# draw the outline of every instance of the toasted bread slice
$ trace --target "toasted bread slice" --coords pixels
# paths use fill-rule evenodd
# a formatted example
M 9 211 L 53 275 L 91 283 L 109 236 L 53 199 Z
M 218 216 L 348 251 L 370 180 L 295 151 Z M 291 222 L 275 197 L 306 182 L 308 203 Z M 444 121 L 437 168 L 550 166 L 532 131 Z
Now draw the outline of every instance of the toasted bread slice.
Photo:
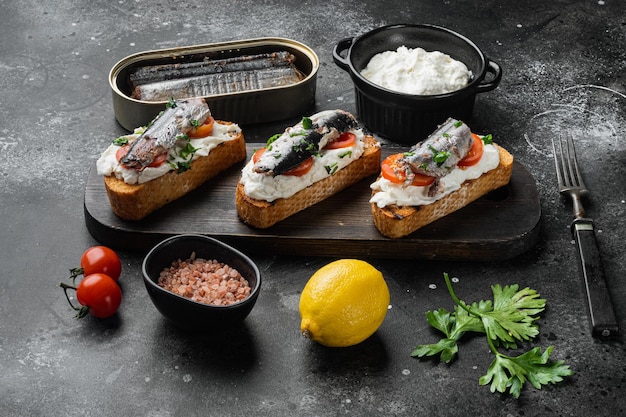
M 392 205 L 381 208 L 375 203 L 371 203 L 371 209 L 375 226 L 382 235 L 391 238 L 399 238 L 410 234 L 422 227 L 456 211 L 488 193 L 509 183 L 513 166 L 513 156 L 503 148 L 498 146 L 500 162 L 498 166 L 492 170 L 485 173 L 477 179 L 465 181 L 458 190 L 430 204 L 422 206 L 402 206 Z M 372 196 L 377 192 L 373 191 Z
M 239 132 L 236 138 L 221 143 L 210 151 L 208 155 L 192 160 L 191 169 L 181 173 L 174 170 L 147 182 L 140 184 L 128 184 L 112 175 L 104 177 L 105 186 L 111 207 L 114 213 L 121 218 L 127 220 L 141 220 L 156 210 L 188 193 L 223 171 L 246 158 L 246 147 L 243 133 Z
M 289 198 L 281 198 L 271 202 L 254 199 L 245 194 L 243 183 L 239 182 L 236 189 L 236 207 L 238 215 L 244 223 L 257 228 L 268 228 L 290 216 L 307 208 L 335 194 L 349 186 L 370 175 L 376 174 L 379 170 L 380 166 L 381 148 L 374 137 L 366 135 L 364 151 L 360 158 L 351 163 L 331 176 L 325 178 L 299 191 Z

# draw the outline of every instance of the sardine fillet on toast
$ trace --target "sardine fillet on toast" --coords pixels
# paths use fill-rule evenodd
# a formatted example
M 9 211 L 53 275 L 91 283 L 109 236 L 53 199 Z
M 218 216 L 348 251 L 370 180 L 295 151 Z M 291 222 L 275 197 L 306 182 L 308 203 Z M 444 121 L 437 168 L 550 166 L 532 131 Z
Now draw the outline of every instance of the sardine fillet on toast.
M 133 142 L 129 150 L 120 162 L 128 168 L 142 170 L 153 162 L 156 157 L 170 150 L 180 138 L 192 129 L 194 123 L 201 125 L 211 114 L 209 107 L 203 99 L 196 98 L 194 99 L 182 100 L 171 102 L 165 110 L 153 120 L 151 124 L 138 139 Z
M 485 173 L 478 178 L 466 181 L 461 188 L 439 200 L 427 205 L 417 206 L 404 206 L 390 205 L 383 208 L 378 207 L 376 203 L 370 203 L 375 226 L 383 236 L 391 238 L 400 238 L 408 235 L 419 229 L 460 209 L 488 193 L 509 183 L 512 172 L 514 159 L 512 155 L 502 147 L 496 145 L 498 149 L 500 161 L 498 166 L 494 169 Z
M 270 202 L 254 199 L 245 194 L 243 183 L 239 182 L 236 189 L 236 206 L 238 215 L 243 222 L 256 228 L 265 229 L 336 194 L 361 180 L 377 173 L 380 167 L 381 147 L 377 140 L 371 136 L 365 136 L 365 150 L 362 156 L 344 168 L 338 171 L 333 175 L 323 179 L 299 191 L 289 198 L 281 198 Z
M 285 132 L 268 145 L 267 151 L 263 153 L 254 166 L 254 172 L 277 176 L 295 167 L 321 150 L 329 142 L 339 137 L 342 133 L 354 128 L 359 124 L 351 113 L 341 110 L 327 110 L 315 114 L 292 127 L 287 128 Z M 309 125 L 304 125 L 307 120 Z

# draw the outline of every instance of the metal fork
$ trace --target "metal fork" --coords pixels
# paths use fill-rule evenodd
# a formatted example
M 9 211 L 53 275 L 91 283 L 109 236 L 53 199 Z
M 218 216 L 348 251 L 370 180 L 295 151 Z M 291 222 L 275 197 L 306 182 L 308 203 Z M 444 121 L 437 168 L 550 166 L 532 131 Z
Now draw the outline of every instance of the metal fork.
M 580 269 L 583 277 L 593 336 L 603 338 L 616 337 L 619 333 L 619 328 L 607 284 L 596 239 L 593 220 L 587 217 L 580 197 L 589 195 L 589 191 L 584 183 L 578 164 L 573 139 L 569 134 L 566 139 L 559 138 L 557 145 L 553 139 L 552 144 L 558 184 L 560 193 L 569 195 L 573 203 L 574 220 L 571 225 L 571 230 L 577 245 L 580 261 Z

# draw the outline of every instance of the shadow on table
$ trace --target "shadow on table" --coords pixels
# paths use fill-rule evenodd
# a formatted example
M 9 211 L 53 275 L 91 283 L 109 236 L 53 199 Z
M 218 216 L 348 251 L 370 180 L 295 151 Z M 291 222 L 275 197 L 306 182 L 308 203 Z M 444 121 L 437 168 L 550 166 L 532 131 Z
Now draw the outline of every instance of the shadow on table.
M 256 344 L 248 326 L 244 322 L 237 326 L 220 329 L 206 330 L 196 333 L 183 330 L 164 319 L 155 329 L 155 349 L 160 356 L 174 353 L 182 358 L 183 364 L 203 369 L 225 373 L 242 373 L 251 370 L 258 362 Z
M 322 374 L 344 375 L 356 371 L 360 373 L 367 372 L 377 373 L 384 370 L 388 363 L 388 357 L 387 350 L 382 338 L 376 333 L 363 342 L 354 346 L 338 348 L 325 347 L 317 343 L 311 343 L 305 354 L 305 366 L 312 372 Z

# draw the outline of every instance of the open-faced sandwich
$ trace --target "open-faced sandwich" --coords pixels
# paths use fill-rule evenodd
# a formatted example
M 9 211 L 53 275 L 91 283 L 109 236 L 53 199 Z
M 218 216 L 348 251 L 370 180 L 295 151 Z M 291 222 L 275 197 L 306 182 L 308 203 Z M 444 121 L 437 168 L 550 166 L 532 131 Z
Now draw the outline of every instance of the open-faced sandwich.
M 381 153 L 380 145 L 375 138 L 363 132 L 354 116 L 348 112 L 340 110 L 327 110 L 302 119 L 299 123 L 270 138 L 264 148 L 258 150 L 242 170 L 242 175 L 236 190 L 236 206 L 238 214 L 242 221 L 251 226 L 258 228 L 266 228 L 327 198 L 366 177 L 378 173 Z
M 149 126 L 135 129 L 134 133 L 117 138 L 102 154 L 97 163 L 97 173 L 104 176 L 105 186 L 112 210 L 118 216 L 126 220 L 140 220 L 164 205 L 183 196 L 214 176 L 246 158 L 246 149 L 243 134 L 239 126 L 233 123 L 214 120 L 204 99 L 186 99 L 169 102 L 165 110 L 152 121 Z
M 371 208 L 375 225 L 382 235 L 392 238 L 400 238 L 465 206 L 488 193 L 509 183 L 513 166 L 513 157 L 509 152 L 492 142 L 491 135 L 482 136 L 472 133 L 469 127 L 461 121 L 450 118 L 425 140 L 415 145 L 407 152 L 390 155 L 381 163 L 381 175 L 372 185 Z

